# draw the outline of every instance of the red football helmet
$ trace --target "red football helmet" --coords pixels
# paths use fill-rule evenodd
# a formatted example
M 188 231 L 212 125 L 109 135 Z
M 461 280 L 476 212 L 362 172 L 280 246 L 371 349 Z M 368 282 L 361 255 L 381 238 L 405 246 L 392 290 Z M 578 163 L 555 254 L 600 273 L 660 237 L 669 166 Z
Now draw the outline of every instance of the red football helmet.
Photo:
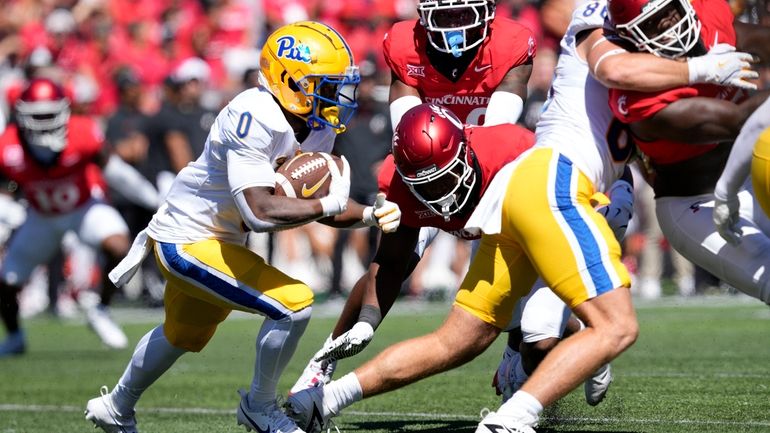
M 677 58 L 683 56 L 691 50 L 699 41 L 701 25 L 689 0 L 609 0 L 608 5 L 609 17 L 619 36 L 631 42 L 640 50 L 645 50 L 662 57 L 671 58 Z
M 61 86 L 46 78 L 34 78 L 22 92 L 15 104 L 15 119 L 23 140 L 35 158 L 44 163 L 51 163 L 66 146 L 67 125 L 70 115 L 69 102 Z
M 460 211 L 468 201 L 475 185 L 476 179 L 472 155 L 468 148 L 461 121 L 449 110 L 441 106 L 433 104 L 421 104 L 407 111 L 401 119 L 394 133 L 392 151 L 397 171 L 415 197 L 435 213 L 449 220 L 450 216 Z
M 461 53 L 475 47 L 483 42 L 487 35 L 489 22 L 494 19 L 495 11 L 495 0 L 419 0 L 418 9 L 421 25 L 425 27 L 428 32 L 428 40 L 436 50 L 446 53 L 452 53 L 455 57 L 459 57 Z

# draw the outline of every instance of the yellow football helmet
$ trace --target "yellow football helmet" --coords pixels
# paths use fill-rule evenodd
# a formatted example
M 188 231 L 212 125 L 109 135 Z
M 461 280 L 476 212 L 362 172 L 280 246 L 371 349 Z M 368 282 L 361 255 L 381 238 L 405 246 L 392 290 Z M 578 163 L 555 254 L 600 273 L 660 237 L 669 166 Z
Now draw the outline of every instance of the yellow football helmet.
M 286 25 L 273 32 L 267 39 L 262 49 L 260 59 L 260 81 L 274 96 L 283 108 L 307 121 L 308 126 L 313 129 L 322 129 L 327 126 L 335 128 L 338 133 L 345 131 L 348 122 L 357 108 L 356 96 L 357 86 L 360 81 L 358 69 L 354 64 L 351 50 L 340 34 L 329 26 L 318 22 L 305 21 Z

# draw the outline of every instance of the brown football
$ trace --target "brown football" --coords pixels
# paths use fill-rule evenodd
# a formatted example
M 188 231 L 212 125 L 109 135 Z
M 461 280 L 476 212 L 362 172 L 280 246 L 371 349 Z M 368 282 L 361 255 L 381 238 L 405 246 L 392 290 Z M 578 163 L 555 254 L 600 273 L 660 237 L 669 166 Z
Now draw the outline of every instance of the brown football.
M 341 171 L 343 167 L 343 161 L 337 156 L 322 152 L 308 152 L 299 154 L 288 160 L 276 170 L 276 178 L 275 195 L 306 199 L 324 197 L 328 194 L 331 178 L 328 166 L 329 161 L 334 161 Z

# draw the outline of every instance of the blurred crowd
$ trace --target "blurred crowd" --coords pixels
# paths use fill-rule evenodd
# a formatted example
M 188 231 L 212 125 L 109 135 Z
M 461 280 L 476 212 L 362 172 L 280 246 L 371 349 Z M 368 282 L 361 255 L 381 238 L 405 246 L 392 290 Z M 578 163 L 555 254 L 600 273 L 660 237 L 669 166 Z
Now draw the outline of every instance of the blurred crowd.
M 163 193 L 179 170 L 199 155 L 217 111 L 233 96 L 256 83 L 260 43 L 274 29 L 286 23 L 307 19 L 320 20 L 337 29 L 349 43 L 362 73 L 359 100 L 361 108 L 346 133 L 338 137 L 338 151 L 346 155 L 353 167 L 352 198 L 368 204 L 374 198 L 378 165 L 389 151 L 391 132 L 387 103 L 390 74 L 381 55 L 381 41 L 386 31 L 396 21 L 416 18 L 416 0 L 352 0 L 335 2 L 315 0 L 3 0 L 0 33 L 0 123 L 7 122 L 13 102 L 29 77 L 44 76 L 65 84 L 74 112 L 96 117 L 102 125 L 107 142 L 121 158 L 135 167 Z M 370 258 L 377 234 L 366 229 L 339 231 L 315 223 L 301 228 L 271 235 L 254 236 L 251 245 L 288 274 L 304 280 L 320 294 L 340 295 L 351 288 Z M 636 216 L 625 242 L 626 261 L 637 277 L 635 288 L 640 296 L 655 298 L 666 292 L 688 295 L 719 289 L 720 284 L 669 249 L 654 219 L 651 193 L 638 178 Z M 538 51 L 529 86 L 529 98 L 520 122 L 533 129 L 548 90 L 558 54 L 558 42 L 566 28 L 576 0 L 498 0 L 497 15 L 515 18 L 532 29 L 538 39 Z M 468 264 L 469 246 L 447 235 L 439 240 L 430 259 L 422 261 L 404 292 L 422 298 L 448 298 Z M 62 280 L 68 280 L 67 287 L 86 287 L 99 279 L 86 270 L 95 257 L 74 254 L 78 246 L 66 245 L 67 254 L 49 266 L 48 277 L 37 277 L 39 292 L 51 286 L 50 295 L 26 295 L 27 311 L 39 310 L 43 299 L 55 296 Z M 145 296 L 152 302 L 161 302 L 163 284 L 149 263 L 142 279 L 128 290 L 130 296 Z M 135 233 L 144 228 L 152 213 L 131 204 L 114 191 L 111 198 Z M 763 0 L 731 0 L 734 12 L 743 20 L 770 23 L 770 15 Z M 770 79 L 766 70 L 761 77 L 766 86 Z

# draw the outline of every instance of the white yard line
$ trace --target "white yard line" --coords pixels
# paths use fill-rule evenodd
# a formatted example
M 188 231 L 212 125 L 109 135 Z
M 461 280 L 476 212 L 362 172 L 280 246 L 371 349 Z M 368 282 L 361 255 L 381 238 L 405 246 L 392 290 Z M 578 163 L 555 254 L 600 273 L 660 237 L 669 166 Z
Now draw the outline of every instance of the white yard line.
M 573 423 L 577 422 L 599 424 L 654 424 L 703 425 L 761 427 L 770 427 L 770 421 L 740 421 L 718 420 L 673 420 L 640 418 L 582 417 L 560 417 L 556 418 L 546 418 L 547 421 L 556 421 L 560 423 Z M 387 417 L 438 420 L 481 420 L 479 415 L 470 415 L 443 413 L 399 412 L 384 412 L 346 411 L 344 415 L 367 417 Z M 83 407 L 66 405 L 0 404 L 0 412 L 47 412 L 80 413 L 84 411 Z M 157 407 L 155 408 L 142 408 L 141 413 L 208 415 L 235 415 L 235 409 L 230 410 L 210 408 L 183 408 Z

